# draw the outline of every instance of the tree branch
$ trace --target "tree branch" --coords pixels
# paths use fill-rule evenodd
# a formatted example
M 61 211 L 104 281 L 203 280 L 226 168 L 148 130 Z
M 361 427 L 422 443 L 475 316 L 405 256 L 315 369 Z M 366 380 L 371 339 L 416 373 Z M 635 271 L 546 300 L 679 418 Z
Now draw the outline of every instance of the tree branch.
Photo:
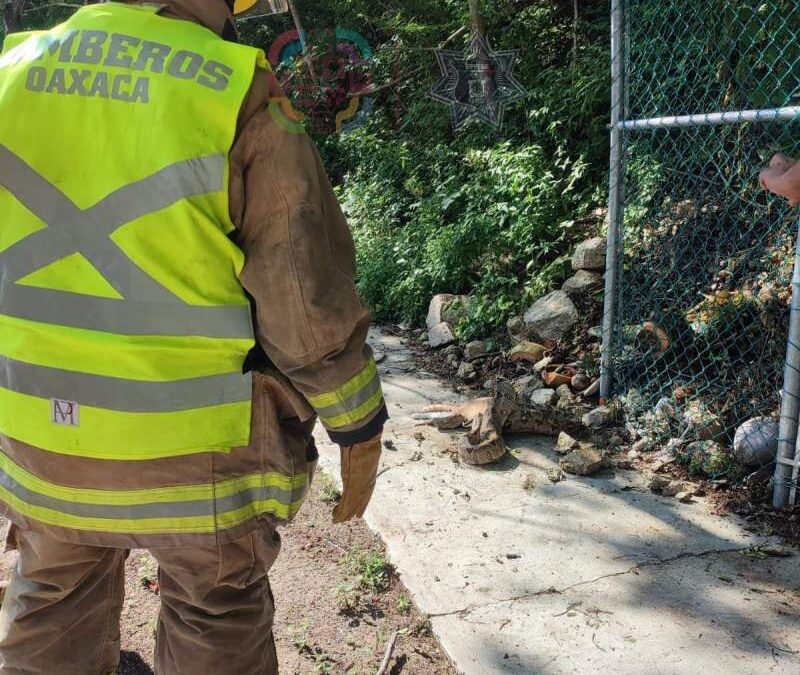
M 21 19 L 23 10 L 26 4 L 27 0 L 5 0 L 3 8 L 3 17 L 5 34 L 22 31 Z
M 578 50 L 578 39 L 579 21 L 580 17 L 579 12 L 579 0 L 574 0 L 573 5 L 574 10 L 573 33 L 573 64 L 577 62 Z

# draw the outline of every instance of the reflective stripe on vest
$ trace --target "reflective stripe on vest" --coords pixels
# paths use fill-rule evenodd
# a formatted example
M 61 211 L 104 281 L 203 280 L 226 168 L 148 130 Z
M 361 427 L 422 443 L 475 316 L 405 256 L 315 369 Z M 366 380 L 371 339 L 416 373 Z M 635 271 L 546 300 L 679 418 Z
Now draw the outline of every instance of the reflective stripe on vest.
M 196 335 L 224 338 L 252 338 L 251 307 L 194 307 L 187 304 L 137 267 L 109 238 L 119 228 L 149 213 L 155 213 L 182 199 L 223 189 L 226 157 L 218 155 L 177 163 L 141 181 L 120 189 L 90 209 L 82 210 L 5 146 L 0 145 L 0 184 L 48 226 L 11 246 L 0 254 L 0 266 L 3 272 L 0 314 L 49 323 L 129 335 Z M 124 301 L 86 296 L 15 285 L 20 278 L 79 251 L 98 269 L 123 297 Z M 154 313 L 151 302 L 165 304 L 166 312 Z
M 209 533 L 241 524 L 263 513 L 269 513 L 283 520 L 290 520 L 299 510 L 308 489 L 308 475 L 304 474 L 288 477 L 277 473 L 253 474 L 217 483 L 142 490 L 117 491 L 69 488 L 41 480 L 0 453 L 0 498 L 20 514 L 48 525 L 86 530 L 141 534 L 183 533 Z
M 167 412 L 208 407 L 222 404 L 249 401 L 252 396 L 252 388 L 248 378 L 239 373 L 167 382 L 154 382 L 127 380 L 86 374 L 29 364 L 0 357 L 0 387 L 30 396 L 76 402 L 83 405 L 110 410 L 144 413 Z

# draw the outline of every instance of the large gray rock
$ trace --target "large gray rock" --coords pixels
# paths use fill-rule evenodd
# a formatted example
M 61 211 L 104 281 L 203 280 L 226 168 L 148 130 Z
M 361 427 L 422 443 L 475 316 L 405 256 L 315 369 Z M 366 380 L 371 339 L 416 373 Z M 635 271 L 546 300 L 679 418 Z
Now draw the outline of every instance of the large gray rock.
M 600 406 L 585 414 L 582 419 L 582 423 L 587 427 L 594 429 L 600 429 L 611 424 L 614 419 L 614 414 L 612 410 L 605 406 Z
M 777 455 L 779 432 L 779 424 L 777 420 L 762 417 L 752 419 L 741 425 L 736 432 L 734 442 L 734 457 L 743 464 L 749 466 L 760 466 L 769 464 L 775 461 Z
M 567 473 L 584 476 L 590 475 L 601 469 L 603 465 L 603 457 L 596 448 L 584 445 L 565 456 L 560 462 L 561 468 Z
M 579 270 L 574 276 L 570 278 L 563 284 L 562 289 L 571 296 L 584 296 L 600 288 L 603 282 L 603 276 L 596 272 L 585 270 Z
M 572 265 L 574 270 L 593 270 L 595 271 L 604 270 L 606 266 L 606 242 L 603 238 L 597 237 L 582 242 L 577 248 L 573 256 Z
M 563 291 L 555 291 L 535 302 L 526 313 L 524 319 L 527 328 L 541 340 L 561 340 L 573 329 L 579 319 L 578 311 L 568 294 Z
M 429 305 L 429 309 L 426 321 L 427 327 L 430 332 L 437 326 L 444 322 L 443 313 L 445 305 L 453 301 L 457 297 L 450 294 L 438 294 L 433 297 Z
M 453 325 L 457 324 L 466 315 L 469 301 L 467 296 L 460 296 L 449 294 L 438 294 L 432 298 L 430 304 L 426 322 L 429 332 L 436 326 L 444 322 Z
M 456 339 L 451 326 L 445 322 L 440 322 L 429 329 L 429 338 L 428 336 L 429 345 L 434 348 L 442 347 L 454 343 Z

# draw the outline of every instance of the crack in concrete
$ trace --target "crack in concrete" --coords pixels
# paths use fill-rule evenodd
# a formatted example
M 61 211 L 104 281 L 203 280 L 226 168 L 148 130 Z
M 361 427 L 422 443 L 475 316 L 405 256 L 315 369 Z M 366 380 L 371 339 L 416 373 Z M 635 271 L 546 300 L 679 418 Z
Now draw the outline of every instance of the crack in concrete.
M 681 560 L 691 558 L 701 558 L 713 555 L 720 555 L 734 553 L 742 553 L 749 550 L 751 546 L 744 547 L 723 549 L 712 549 L 699 552 L 686 552 L 667 558 L 655 558 L 638 563 L 626 570 L 607 574 L 591 579 L 580 581 L 560 589 L 553 587 L 506 598 L 491 601 L 485 604 L 479 604 L 471 605 L 461 609 L 440 613 L 426 615 L 431 619 L 457 615 L 466 616 L 475 611 L 486 608 L 506 603 L 512 603 L 531 598 L 547 595 L 561 595 L 571 590 L 584 586 L 591 585 L 603 580 L 631 574 L 641 569 L 669 564 Z

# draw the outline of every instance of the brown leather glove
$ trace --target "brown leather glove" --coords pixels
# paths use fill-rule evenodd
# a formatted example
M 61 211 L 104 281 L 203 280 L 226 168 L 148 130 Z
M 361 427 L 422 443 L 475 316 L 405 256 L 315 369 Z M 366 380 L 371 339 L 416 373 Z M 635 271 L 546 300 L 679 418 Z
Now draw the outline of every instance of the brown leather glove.
M 368 441 L 350 446 L 341 446 L 341 473 L 343 485 L 342 497 L 333 512 L 333 523 L 342 523 L 352 519 L 362 517 L 371 499 L 375 487 L 379 463 L 382 451 L 381 434 Z

